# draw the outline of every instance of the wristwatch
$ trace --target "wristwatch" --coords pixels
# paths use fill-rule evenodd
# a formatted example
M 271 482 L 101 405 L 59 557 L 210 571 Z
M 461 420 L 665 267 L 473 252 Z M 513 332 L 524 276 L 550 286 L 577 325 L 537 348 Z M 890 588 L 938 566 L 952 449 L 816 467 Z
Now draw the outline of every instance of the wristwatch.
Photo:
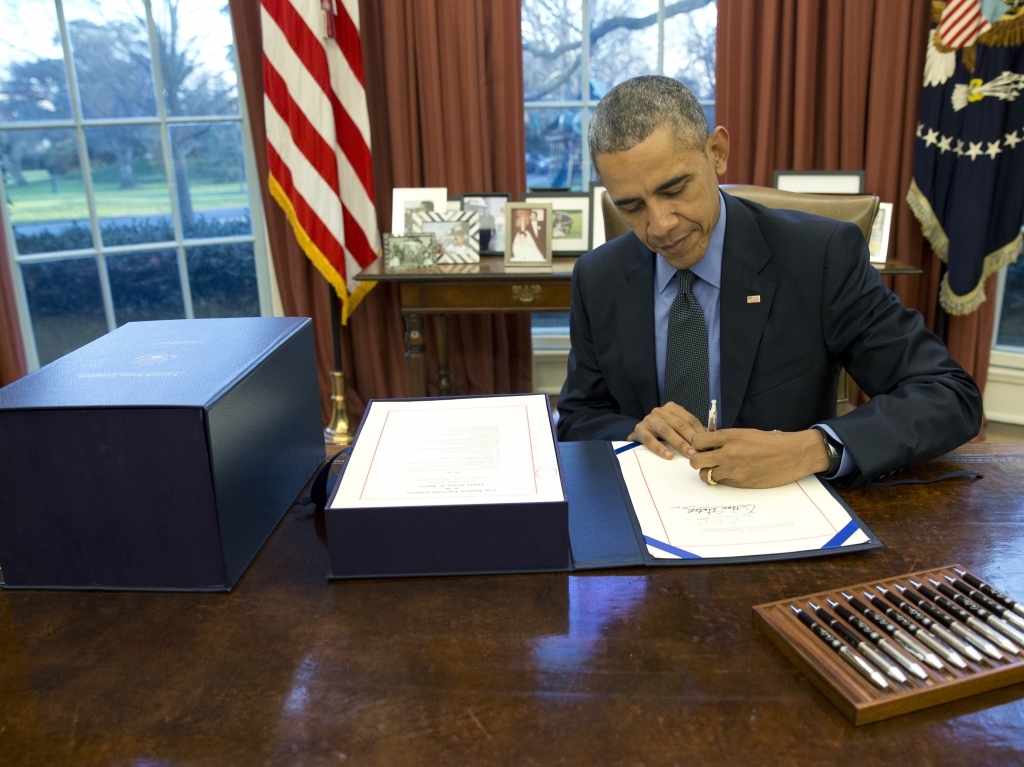
M 827 470 L 818 473 L 820 476 L 831 477 L 835 475 L 840 468 L 842 461 L 844 446 L 839 441 L 835 439 L 821 426 L 816 425 L 811 427 L 819 431 L 823 438 L 824 444 L 829 460 L 829 466 Z

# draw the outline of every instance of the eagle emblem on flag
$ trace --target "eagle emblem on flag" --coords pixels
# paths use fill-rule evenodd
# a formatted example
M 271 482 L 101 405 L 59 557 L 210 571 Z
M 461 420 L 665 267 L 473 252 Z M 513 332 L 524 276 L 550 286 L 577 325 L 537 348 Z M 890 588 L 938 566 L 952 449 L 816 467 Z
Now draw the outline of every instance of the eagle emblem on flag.
M 936 255 L 947 264 L 940 288 L 939 302 L 948 313 L 960 315 L 970 314 L 985 301 L 984 282 L 994 271 L 1017 260 L 1024 244 L 1021 229 L 1024 212 L 1024 62 L 1024 0 L 953 0 L 933 3 L 933 23 L 928 42 L 914 160 L 914 173 L 906 199 Z

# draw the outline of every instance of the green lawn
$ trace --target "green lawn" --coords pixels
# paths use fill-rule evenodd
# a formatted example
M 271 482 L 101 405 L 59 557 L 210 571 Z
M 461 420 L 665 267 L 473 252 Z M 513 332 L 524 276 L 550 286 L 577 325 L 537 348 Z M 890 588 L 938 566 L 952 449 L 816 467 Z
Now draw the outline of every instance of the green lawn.
M 68 173 L 58 178 L 56 195 L 52 190 L 49 174 L 46 170 L 31 170 L 24 173 L 29 185 L 21 187 L 8 184 L 6 188 L 11 204 L 10 208 L 12 221 L 15 225 L 57 220 L 88 219 L 88 210 L 81 175 Z M 117 182 L 95 181 L 94 186 L 98 216 L 104 218 L 170 214 L 170 202 L 167 184 L 162 175 L 152 174 L 146 175 L 136 174 L 136 189 L 121 190 Z M 248 194 L 237 182 L 223 183 L 210 183 L 201 180 L 190 183 L 193 208 L 196 211 L 248 205 Z

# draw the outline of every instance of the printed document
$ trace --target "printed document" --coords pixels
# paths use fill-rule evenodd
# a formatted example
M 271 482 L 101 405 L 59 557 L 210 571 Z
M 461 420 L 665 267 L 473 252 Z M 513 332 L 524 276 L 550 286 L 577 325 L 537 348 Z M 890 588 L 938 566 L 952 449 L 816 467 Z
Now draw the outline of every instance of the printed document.
M 564 500 L 546 394 L 425 400 L 374 401 L 363 423 L 331 508 L 349 508 L 557 501 Z
M 614 442 L 621 471 L 649 553 L 654 557 L 664 559 L 696 559 L 767 555 L 835 548 L 868 542 L 869 538 L 842 504 L 812 475 L 780 487 L 765 489 L 744 489 L 704 483 L 686 459 L 677 453 L 672 460 L 665 460 L 642 446 Z

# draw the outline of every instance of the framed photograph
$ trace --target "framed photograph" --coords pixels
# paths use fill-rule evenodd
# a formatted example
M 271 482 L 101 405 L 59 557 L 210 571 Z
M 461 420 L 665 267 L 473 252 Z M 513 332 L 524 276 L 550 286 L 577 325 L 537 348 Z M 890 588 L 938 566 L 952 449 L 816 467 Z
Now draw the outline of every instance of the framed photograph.
M 894 208 L 894 204 L 884 202 L 879 204 L 879 209 L 873 221 L 868 243 L 871 263 L 884 263 L 887 259 L 889 238 Z
M 417 269 L 432 268 L 436 266 L 439 256 L 439 247 L 437 237 L 432 233 L 405 235 L 397 235 L 390 233 L 383 233 L 384 271 L 401 271 Z
M 552 206 L 551 229 L 551 250 L 555 255 L 584 253 L 590 249 L 590 200 L 588 195 L 580 193 L 564 192 L 560 193 L 535 194 L 528 192 L 523 202 L 532 203 L 546 203 Z
M 505 240 L 505 207 L 511 200 L 511 194 L 505 193 L 482 193 L 478 194 L 463 194 L 462 199 L 463 210 L 479 213 L 480 219 L 480 251 L 482 255 L 503 255 Z
M 447 188 L 394 188 L 393 193 L 392 224 L 392 233 L 400 235 L 412 233 L 412 215 L 417 212 L 425 213 L 446 212 L 448 199 Z
M 590 189 L 591 233 L 590 249 L 594 249 L 606 242 L 603 210 L 601 204 L 601 196 L 607 189 L 598 182 L 591 182 Z
M 864 171 L 813 171 L 775 170 L 774 175 L 774 187 L 779 190 L 803 193 L 832 194 L 864 194 Z
M 506 207 L 506 229 L 504 263 L 506 270 L 550 271 L 552 267 L 552 227 L 553 209 L 551 203 L 530 202 L 510 203 Z
M 446 209 L 447 212 L 461 212 L 463 209 L 461 199 L 459 196 L 449 196 L 447 200 Z
M 418 212 L 412 215 L 412 228 L 414 233 L 430 233 L 436 236 L 439 246 L 440 253 L 437 264 L 478 264 L 480 259 L 479 236 L 479 215 L 474 212 Z

